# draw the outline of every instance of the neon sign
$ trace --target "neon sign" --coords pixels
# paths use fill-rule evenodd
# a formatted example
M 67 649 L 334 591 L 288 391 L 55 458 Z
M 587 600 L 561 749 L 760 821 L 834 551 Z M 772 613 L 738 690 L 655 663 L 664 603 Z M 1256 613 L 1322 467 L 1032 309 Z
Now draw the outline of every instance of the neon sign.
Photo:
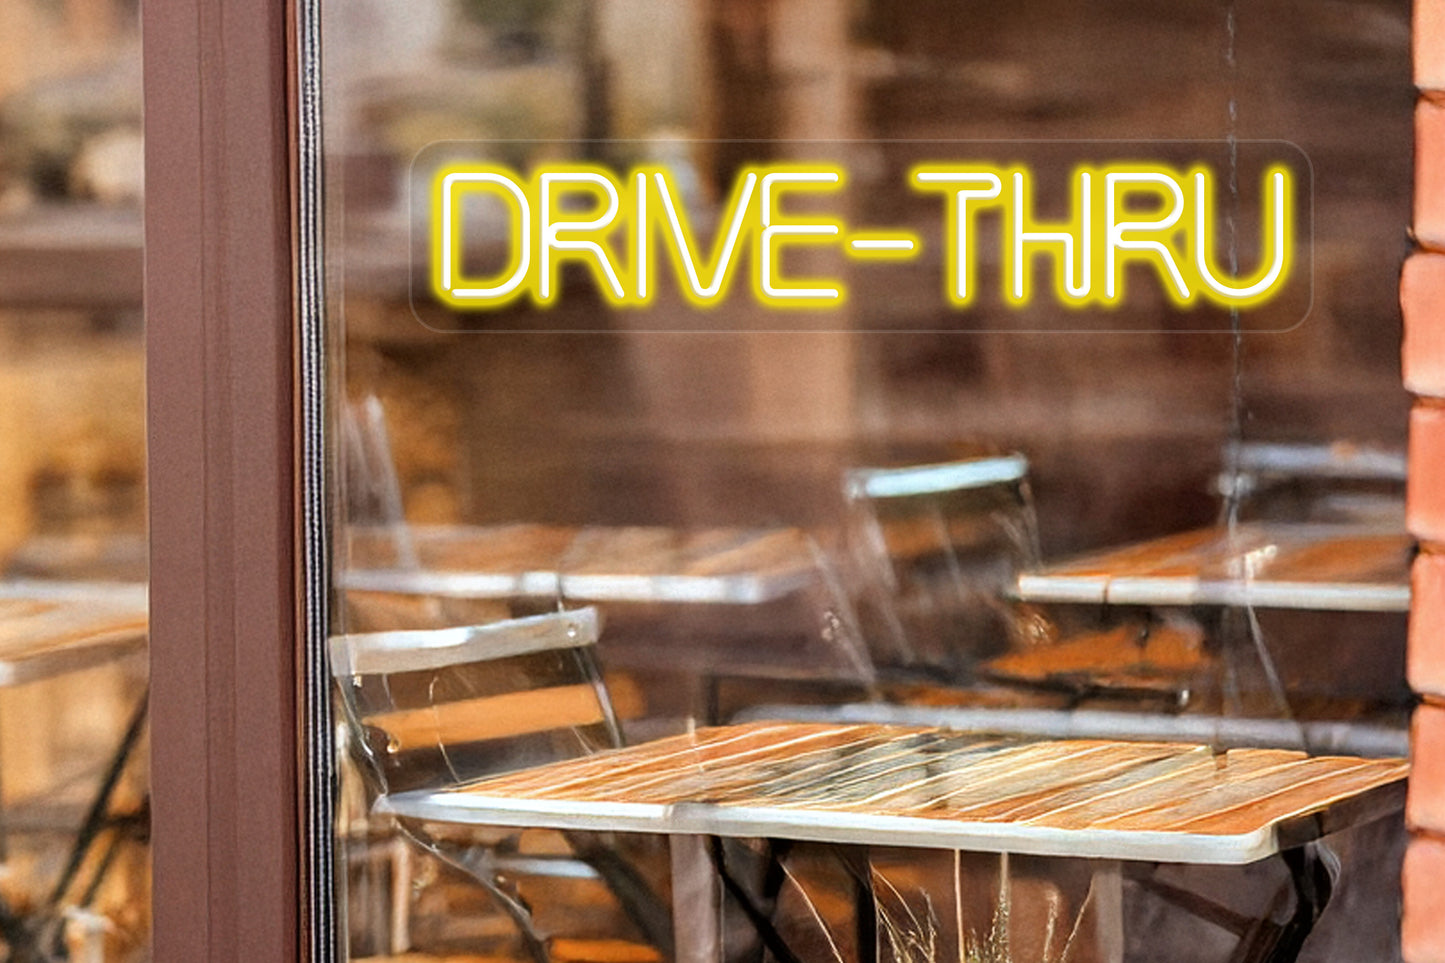
M 1181 171 L 1162 164 L 1079 165 L 1070 177 L 1071 204 L 1067 220 L 1043 223 L 1033 214 L 1034 176 L 1025 166 L 931 163 L 913 167 L 907 178 L 909 191 L 940 201 L 941 228 L 931 237 L 906 229 L 857 229 L 837 218 L 792 210 L 802 200 L 813 208 L 846 185 L 845 170 L 829 164 L 755 166 L 740 171 L 706 244 L 695 230 L 673 178 L 664 167 L 638 167 L 621 176 L 596 166 L 553 165 L 523 177 L 504 167 L 480 164 L 451 165 L 437 172 L 432 185 L 430 255 L 432 292 L 444 303 L 460 310 L 491 310 L 524 299 L 544 308 L 560 298 L 559 271 L 570 262 L 586 269 L 605 301 L 620 306 L 649 304 L 664 274 L 697 307 L 711 307 L 732 296 L 740 280 L 758 301 L 774 307 L 826 308 L 845 302 L 848 288 L 840 277 L 798 277 L 783 268 L 785 251 L 828 247 L 855 261 L 912 260 L 932 244 L 943 250 L 940 295 L 953 306 L 967 306 L 977 294 L 978 220 L 986 211 L 999 217 L 1002 302 L 1020 308 L 1039 294 L 1030 288 L 1041 258 L 1053 280 L 1051 296 L 1070 308 L 1118 304 L 1125 296 L 1127 267 L 1142 264 L 1173 304 L 1251 307 L 1267 302 L 1288 282 L 1294 261 L 1295 181 L 1287 165 L 1273 164 L 1261 175 L 1258 250 L 1247 273 L 1217 262 L 1221 218 L 1216 173 L 1205 164 Z M 506 264 L 484 272 L 466 266 L 466 200 L 482 195 L 502 206 L 508 227 Z

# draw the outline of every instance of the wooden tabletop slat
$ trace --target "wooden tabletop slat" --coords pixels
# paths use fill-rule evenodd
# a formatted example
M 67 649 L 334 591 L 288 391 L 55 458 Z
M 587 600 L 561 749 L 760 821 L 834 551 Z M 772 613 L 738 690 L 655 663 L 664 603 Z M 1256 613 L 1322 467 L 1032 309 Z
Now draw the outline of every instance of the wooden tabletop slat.
M 1247 793 L 1248 778 L 1260 771 L 1294 770 L 1300 760 L 1236 750 L 1223 759 L 1205 747 L 1197 747 L 1186 756 L 1181 756 L 1175 769 L 1128 785 L 1103 788 L 1092 797 L 1033 817 L 1035 823 L 1070 829 L 1111 829 L 1116 820 L 1144 813 L 1157 812 L 1165 814 L 1159 831 L 1171 831 L 1178 821 L 1172 816 L 1176 808 L 1201 795 L 1212 796 L 1215 805 L 1232 802 L 1240 793 Z
M 746 762 L 754 754 L 771 752 L 785 757 L 792 747 L 822 740 L 845 741 L 852 733 L 873 728 L 868 726 L 820 726 L 802 727 L 761 725 L 737 727 L 723 737 L 704 739 L 700 743 L 687 736 L 674 737 L 650 744 L 651 752 L 631 754 L 620 760 L 615 753 L 605 753 L 569 762 L 565 774 L 547 769 L 526 771 L 510 776 L 516 792 L 523 795 L 542 792 L 562 795 L 574 789 L 582 798 L 600 778 L 624 779 L 639 772 L 676 776 L 682 768 L 703 766 L 729 758 L 735 762 Z M 774 739 L 774 733 L 788 735 L 787 739 Z
M 1087 742 L 1061 742 L 1054 743 L 1027 743 L 967 754 L 963 765 L 949 765 L 950 759 L 930 760 L 922 769 L 922 777 L 903 785 L 887 786 L 857 802 L 858 806 L 873 810 L 905 814 L 914 814 L 951 809 L 954 800 L 977 798 L 978 793 L 993 799 L 1001 786 L 1018 785 L 1020 780 L 1028 780 L 1069 761 L 1097 755 L 1099 747 Z
M 620 790 L 633 798 L 666 803 L 674 801 L 680 793 L 708 798 L 721 789 L 727 791 L 729 777 L 747 786 L 756 782 L 760 774 L 771 772 L 770 765 L 798 765 L 818 755 L 847 745 L 854 735 L 849 729 L 831 730 L 827 727 L 811 727 L 810 731 L 782 734 L 775 739 L 760 733 L 733 745 L 728 755 L 720 755 L 718 746 L 704 745 L 696 753 L 680 752 L 655 761 L 645 768 L 617 775 Z M 581 785 L 572 790 L 573 798 L 585 799 L 591 791 L 591 785 Z
M 1230 756 L 1228 769 L 1221 773 L 1201 772 L 1188 788 L 1189 792 L 1166 807 L 1138 807 L 1130 811 L 1117 811 L 1096 817 L 1095 826 L 1146 831 L 1164 830 L 1191 825 L 1196 821 L 1240 806 L 1257 807 L 1270 804 L 1282 792 L 1308 778 L 1316 777 L 1335 778 L 1341 770 L 1349 770 L 1366 761 L 1341 757 L 1320 757 L 1309 766 L 1311 776 L 1303 776 L 1298 762 L 1305 757 L 1301 753 L 1295 758 L 1273 758 L 1256 753 L 1242 756 L 1236 750 Z
M 1188 832 L 1229 832 L 1232 828 L 1246 823 L 1251 817 L 1249 809 L 1266 804 L 1278 820 L 1324 808 L 1329 804 L 1375 785 L 1378 779 L 1378 770 L 1368 761 L 1360 761 L 1355 765 L 1344 766 L 1336 770 L 1302 778 L 1293 785 L 1272 794 L 1265 800 L 1241 799 L 1212 813 L 1180 823 L 1176 816 L 1175 822 Z
M 1024 821 L 1058 813 L 1103 794 L 1135 788 L 1142 782 L 1176 772 L 1180 767 L 1191 763 L 1191 757 L 1172 752 L 1169 747 L 1150 747 L 1147 754 L 1129 755 L 1112 753 L 1101 747 L 1093 755 L 1078 758 L 1075 764 L 1060 766 L 1050 771 L 1048 781 L 1041 785 L 1036 783 L 1005 794 L 1001 793 L 966 805 L 959 797 L 948 800 L 950 814 L 961 818 Z
M 833 801 L 840 805 L 859 794 L 875 794 L 880 785 L 897 776 L 901 766 L 915 765 L 918 751 L 942 744 L 947 735 L 941 733 L 923 732 L 891 742 L 875 742 L 867 753 L 854 754 L 841 764 L 837 758 L 824 758 L 806 769 L 804 779 L 795 780 L 792 773 L 783 773 L 753 787 L 756 793 L 774 795 L 786 800 L 779 805 L 806 806 L 818 801 Z M 997 749 L 1002 743 L 998 740 L 979 741 L 967 748 L 954 747 L 948 754 L 949 760 L 957 760 L 964 752 L 983 753 Z
M 1350 814 L 1394 805 L 1408 768 L 1404 760 L 1318 757 L 1287 750 L 1237 749 L 1222 752 L 1192 744 L 1006 738 L 925 727 L 760 723 L 711 729 L 494 778 L 452 790 L 387 797 L 383 809 L 436 821 L 587 829 L 777 836 L 859 843 L 1218 863 L 1254 861 L 1279 849 L 1281 828 L 1288 826 L 1290 846 L 1300 841 L 1299 816 L 1318 815 L 1318 831 L 1347 823 Z

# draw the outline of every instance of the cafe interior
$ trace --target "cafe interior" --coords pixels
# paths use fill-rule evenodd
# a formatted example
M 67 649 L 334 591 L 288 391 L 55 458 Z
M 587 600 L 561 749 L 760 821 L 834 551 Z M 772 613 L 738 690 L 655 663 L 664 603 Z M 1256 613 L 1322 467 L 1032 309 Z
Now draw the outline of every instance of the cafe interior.
M 1403 0 L 1034 0 L 1010 5 L 911 0 L 355 0 L 320 5 L 328 483 L 332 579 L 328 610 L 339 959 L 371 963 L 1093 963 L 1402 960 L 1398 923 L 1411 695 L 1404 672 L 1413 541 L 1405 529 L 1407 395 L 1400 381 L 1399 265 L 1409 249 L 1412 123 L 1409 4 Z M 0 779 L 0 938 L 8 961 L 148 961 L 144 328 L 141 300 L 140 51 L 131 0 L 6 0 L 0 32 Z M 828 166 L 847 189 L 789 196 L 788 212 L 915 238 L 917 257 L 871 261 L 801 244 L 779 257 L 780 273 L 847 288 L 839 304 L 781 308 L 752 293 L 753 246 L 717 304 L 697 305 L 663 255 L 647 301 L 616 304 L 582 256 L 558 267 L 556 296 L 459 309 L 432 286 L 432 190 L 446 163 L 509 169 L 665 170 L 704 251 L 716 242 L 745 171 Z M 908 189 L 917 170 L 948 162 L 1030 169 L 1038 218 L 1063 223 L 1078 165 L 1211 165 L 1221 211 L 1216 263 L 1250 268 L 1264 257 L 1263 170 L 1283 162 L 1295 173 L 1290 292 L 1258 310 L 1180 303 L 1149 264 L 1130 265 L 1117 303 L 1072 305 L 1047 294 L 1064 263 L 1042 255 L 1027 262 L 1033 298 L 1009 300 L 1008 219 L 987 209 L 972 222 L 976 299 L 950 299 L 947 197 Z M 506 274 L 507 212 L 489 200 L 467 207 L 468 270 Z

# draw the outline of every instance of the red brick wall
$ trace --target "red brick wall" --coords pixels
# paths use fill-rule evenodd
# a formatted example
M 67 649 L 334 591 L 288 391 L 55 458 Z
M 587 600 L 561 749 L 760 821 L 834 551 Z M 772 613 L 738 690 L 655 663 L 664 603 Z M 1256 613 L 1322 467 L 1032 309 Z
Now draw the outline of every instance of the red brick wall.
M 1404 320 L 1403 371 L 1405 386 L 1417 396 L 1410 426 L 1409 528 L 1421 541 L 1422 551 L 1415 564 L 1409 642 L 1409 679 L 1425 700 L 1415 717 L 1412 734 L 1413 765 L 1406 816 L 1413 834 L 1404 867 L 1403 946 L 1408 963 L 1445 963 L 1445 0 L 1414 0 L 1414 77 L 1421 92 L 1416 111 L 1416 185 L 1413 229 L 1417 247 L 1401 271 L 1401 302 Z

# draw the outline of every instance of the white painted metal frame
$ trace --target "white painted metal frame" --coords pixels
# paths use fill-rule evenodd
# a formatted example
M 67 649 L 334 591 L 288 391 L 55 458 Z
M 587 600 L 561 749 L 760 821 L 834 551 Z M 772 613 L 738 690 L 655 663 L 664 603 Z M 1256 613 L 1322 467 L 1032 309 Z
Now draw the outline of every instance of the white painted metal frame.
M 399 630 L 334 636 L 330 641 L 332 673 L 340 679 L 352 676 L 421 671 L 471 662 L 489 661 L 553 650 L 578 648 L 595 645 L 599 637 L 601 620 L 596 608 L 589 607 L 474 626 L 416 630 Z
M 1296 544 L 1326 544 L 1332 539 L 1363 535 L 1393 535 L 1398 534 L 1341 526 L 1295 524 L 1271 526 L 1241 526 L 1241 553 L 1235 558 L 1237 572 L 1224 575 L 1205 566 L 1220 567 L 1194 550 L 1160 558 L 1143 572 L 1107 572 L 1100 565 L 1120 549 L 1086 555 L 1032 572 L 1019 574 L 1015 594 L 1020 601 L 1043 603 L 1155 606 L 1244 606 L 1332 611 L 1407 612 L 1410 601 L 1407 558 L 1397 579 L 1352 581 L 1272 578 L 1269 570 L 1268 535 L 1271 531 Z M 1166 574 L 1148 573 L 1166 567 L 1172 570 Z M 1130 547 L 1145 551 L 1152 542 Z M 1399 532 L 1402 548 L 1407 544 L 1406 536 Z M 1220 542 L 1229 536 L 1221 529 Z
M 778 600 L 805 587 L 815 576 L 815 559 L 807 552 L 799 552 L 795 565 L 767 571 L 693 574 L 680 573 L 568 571 L 562 558 L 557 565 L 509 571 L 477 571 L 417 568 L 397 566 L 352 568 L 341 573 L 337 581 L 341 589 L 462 599 L 563 598 L 576 601 L 651 604 L 727 604 L 756 605 Z M 422 543 L 431 535 L 455 539 L 468 535 L 464 529 L 431 529 L 420 527 L 412 529 L 413 538 Z M 606 530 L 582 530 L 578 539 L 605 537 Z M 486 538 L 486 529 L 474 529 L 472 537 Z
M 887 815 L 841 814 L 779 808 L 716 806 L 703 802 L 681 804 L 579 803 L 492 797 L 452 791 L 398 794 L 381 800 L 377 811 L 434 822 L 604 832 L 635 832 L 677 835 L 783 839 L 844 844 L 1101 859 L 1219 865 L 1241 865 L 1256 862 L 1341 829 L 1396 812 L 1404 805 L 1404 787 L 1402 783 L 1360 795 L 1332 809 L 1326 822 L 1313 813 L 1235 836 L 1106 830 L 1069 831 L 1026 825 L 941 820 Z
M 846 494 L 851 498 L 865 498 L 882 499 L 937 494 L 952 491 L 976 489 L 1021 482 L 1027 478 L 1029 466 L 1025 455 L 1015 454 L 969 459 L 952 462 L 891 468 L 853 469 L 846 474 L 844 484 Z

